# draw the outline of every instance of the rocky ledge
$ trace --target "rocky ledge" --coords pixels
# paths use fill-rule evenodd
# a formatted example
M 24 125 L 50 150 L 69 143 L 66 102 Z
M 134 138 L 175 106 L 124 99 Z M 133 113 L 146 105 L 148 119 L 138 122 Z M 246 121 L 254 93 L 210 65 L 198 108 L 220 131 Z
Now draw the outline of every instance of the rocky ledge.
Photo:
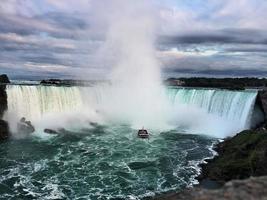
M 227 182 L 222 188 L 214 190 L 210 190 L 198 188 L 189 189 L 177 194 L 174 193 L 157 197 L 152 200 L 216 200 L 253 200 L 267 200 L 267 176 L 262 177 L 255 178 L 251 178 L 244 180 L 238 180 Z
M 244 131 L 231 138 L 225 140 L 217 145 L 215 150 L 219 153 L 214 159 L 208 160 L 206 165 L 202 165 L 202 174 L 197 178 L 201 181 L 207 179 L 222 183 L 235 179 L 244 179 L 248 178 L 252 176 L 260 176 L 267 175 L 267 132 L 264 128 L 257 130 L 250 130 Z

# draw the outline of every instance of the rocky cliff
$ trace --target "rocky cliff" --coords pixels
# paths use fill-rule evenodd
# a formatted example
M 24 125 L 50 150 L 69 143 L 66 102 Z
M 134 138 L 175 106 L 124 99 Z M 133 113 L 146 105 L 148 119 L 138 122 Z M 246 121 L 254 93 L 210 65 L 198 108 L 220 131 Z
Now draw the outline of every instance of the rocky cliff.
M 7 109 L 8 105 L 7 99 L 6 88 L 6 84 L 11 82 L 10 81 L 6 75 L 0 75 L 0 140 L 2 140 L 8 138 L 9 132 L 9 130 L 8 125 L 6 121 L 2 120 L 4 113 Z
M 265 121 L 267 121 L 267 90 L 265 89 L 266 90 L 262 90 L 258 92 L 258 94 L 256 102 L 261 108 L 264 113 L 265 117 Z
M 200 181 L 207 179 L 215 181 L 222 183 L 235 179 L 243 179 L 248 178 L 252 176 L 260 176 L 267 175 L 267 131 L 260 129 L 262 130 L 250 130 L 244 131 L 231 138 L 226 139 L 222 142 L 218 144 L 215 150 L 219 153 L 214 159 L 209 160 L 207 165 L 202 165 L 202 173 L 199 179 Z

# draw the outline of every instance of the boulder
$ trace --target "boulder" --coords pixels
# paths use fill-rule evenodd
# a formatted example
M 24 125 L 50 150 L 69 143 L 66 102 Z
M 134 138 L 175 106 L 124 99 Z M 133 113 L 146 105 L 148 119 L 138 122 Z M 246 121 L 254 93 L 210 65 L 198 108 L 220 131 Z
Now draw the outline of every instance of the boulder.
M 60 134 L 56 131 L 51 129 L 44 129 L 44 132 L 48 134 Z
M 27 135 L 33 133 L 35 130 L 34 126 L 32 125 L 30 121 L 26 121 L 26 120 L 23 116 L 23 119 L 22 117 L 20 121 L 17 125 L 17 128 L 20 133 Z

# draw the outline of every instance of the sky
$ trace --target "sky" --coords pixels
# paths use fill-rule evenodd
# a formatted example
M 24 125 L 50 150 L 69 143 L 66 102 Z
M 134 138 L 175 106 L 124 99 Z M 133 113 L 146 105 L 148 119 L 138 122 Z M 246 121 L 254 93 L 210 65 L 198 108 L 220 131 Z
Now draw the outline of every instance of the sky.
M 221 77 L 228 76 L 256 76 L 267 77 L 267 0 L 156 0 L 142 0 L 149 2 L 156 22 L 156 36 L 155 45 L 157 58 L 161 64 L 164 77 L 203 76 Z M 99 62 L 99 51 L 105 42 L 105 33 L 107 28 L 102 18 L 110 12 L 109 6 L 105 6 L 105 2 L 117 2 L 114 0 L 1 0 L 0 5 L 0 73 L 7 73 L 12 79 L 67 78 L 77 77 L 82 74 L 88 79 L 104 79 L 112 67 L 106 62 Z M 126 0 L 130 8 L 136 0 Z M 115 3 L 112 7 L 119 12 L 121 8 Z M 105 55 L 103 51 L 103 60 L 105 60 Z

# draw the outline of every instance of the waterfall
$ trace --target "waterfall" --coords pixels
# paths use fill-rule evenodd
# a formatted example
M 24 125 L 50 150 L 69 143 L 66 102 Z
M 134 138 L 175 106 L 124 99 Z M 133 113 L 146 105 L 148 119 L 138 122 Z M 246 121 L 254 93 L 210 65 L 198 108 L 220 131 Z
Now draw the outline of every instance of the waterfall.
M 30 120 L 39 119 L 46 113 L 52 113 L 70 111 L 80 108 L 83 104 L 81 94 L 79 88 L 75 87 L 66 87 L 44 86 L 39 86 L 41 85 L 35 86 L 11 85 L 7 87 L 8 105 L 8 112 L 15 113 L 19 117 L 25 117 Z
M 203 89 L 183 88 L 179 88 L 171 87 L 168 91 L 168 95 L 174 107 L 178 106 L 182 104 L 194 106 L 199 108 L 214 116 L 218 116 L 224 120 L 235 123 L 237 131 L 246 129 L 250 127 L 250 121 L 252 114 L 257 94 L 257 91 L 253 90 L 245 91 L 234 91 L 214 89 Z
M 257 94 L 257 90 L 251 91 L 234 91 L 214 89 L 202 89 L 186 88 L 168 87 L 166 91 L 169 101 L 168 105 L 162 105 L 163 109 L 165 106 L 169 109 L 167 113 L 171 125 L 175 124 L 175 127 L 186 127 L 186 132 L 199 133 L 214 135 L 218 137 L 224 137 L 250 127 L 250 122 Z M 118 115 L 122 118 L 116 118 L 118 113 L 112 115 L 120 105 L 114 105 L 112 94 L 107 86 L 81 87 L 67 87 L 45 86 L 37 85 L 33 86 L 19 85 L 11 85 L 7 87 L 8 103 L 8 113 L 15 113 L 17 118 L 26 117 L 26 119 L 34 121 L 42 119 L 44 115 L 50 114 L 50 113 L 59 115 L 61 112 L 60 119 L 67 118 L 64 112 L 69 112 L 68 118 L 72 116 L 83 118 L 89 117 L 93 121 L 98 119 L 102 119 L 119 123 L 126 123 L 121 119 L 126 118 L 128 113 L 134 109 L 137 112 L 142 114 L 142 110 L 138 109 L 138 105 L 132 108 L 128 108 Z M 57 125 L 57 119 L 47 120 L 50 116 L 45 118 L 49 123 L 53 122 Z M 159 124 L 159 121 L 152 121 L 151 124 Z M 124 96 L 121 101 L 128 100 Z M 67 125 L 70 120 L 66 120 Z M 129 119 L 127 122 L 132 123 Z

